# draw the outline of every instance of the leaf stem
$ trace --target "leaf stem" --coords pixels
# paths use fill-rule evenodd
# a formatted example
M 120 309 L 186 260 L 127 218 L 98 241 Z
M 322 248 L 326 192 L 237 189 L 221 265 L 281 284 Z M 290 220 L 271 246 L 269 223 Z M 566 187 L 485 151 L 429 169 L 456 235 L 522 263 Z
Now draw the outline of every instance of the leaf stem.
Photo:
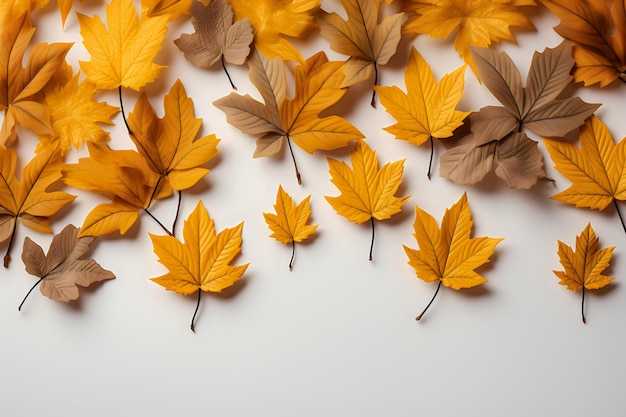
M 237 90 L 237 88 L 234 84 L 230 75 L 226 67 L 225 58 L 224 60 L 224 56 L 222 53 L 221 59 L 221 63 L 224 71 L 227 76 L 229 81 L 232 88 L 232 89 Z
M 21 311 L 21 309 L 24 303 L 33 290 L 42 282 L 45 277 L 46 276 L 42 277 L 30 288 L 30 289 L 27 293 L 18 307 L 18 311 Z
M 292 242 L 292 251 L 291 258 L 289 264 L 289 270 L 292 271 L 294 258 L 295 256 L 295 242 L 292 238 L 291 244 Z
M 372 217 L 370 218 L 371 226 L 371 241 L 369 255 L 368 261 L 372 261 L 373 257 L 373 249 L 375 233 L 375 224 L 374 217 Z
M 625 233 L 626 233 L 626 225 L 624 221 L 624 219 L 619 208 L 618 203 L 616 199 L 613 199 L 614 206 L 616 210 L 621 223 Z
M 302 185 L 301 175 L 300 175 L 293 150 L 291 142 L 289 135 L 286 135 L 288 146 L 290 152 L 294 167 L 298 185 Z
M 202 290 L 198 289 L 198 294 L 196 307 L 193 314 L 190 326 L 191 331 L 195 333 L 195 329 L 194 324 L 195 318 L 199 308 L 201 297 Z
M 427 177 L 430 181 L 431 177 L 431 172 L 434 154 L 434 141 L 432 136 L 429 136 L 430 148 L 430 156 L 428 168 Z
M 143 208 L 144 212 L 148 214 L 169 236 L 174 236 L 172 232 L 169 230 L 146 208 Z
M 622 82 L 626 83 L 626 71 L 622 71 L 618 77 Z
M 172 228 L 172 236 L 175 236 L 176 230 L 176 226 L 180 211 L 181 204 L 182 198 L 182 190 L 178 190 L 178 199 L 176 213 L 173 221 Z
M 10 252 L 11 252 L 15 237 L 17 225 L 17 218 L 15 218 L 12 232 L 10 238 L 6 253 L 4 257 L 4 268 L 8 268 L 11 258 Z
M 376 62 L 373 63 L 374 67 L 374 86 L 377 86 L 378 80 L 378 67 Z M 376 92 L 375 88 L 373 88 L 372 97 L 370 104 L 371 104 L 371 107 L 376 108 Z
M 436 290 L 433 296 L 430 301 L 425 308 L 416 318 L 417 321 L 419 321 L 429 308 L 432 303 L 437 295 L 439 291 L 442 284 L 442 282 L 440 279 Z
M 124 109 L 122 95 L 122 87 L 121 84 L 118 88 L 119 99 L 121 112 L 123 119 L 125 125 L 127 129 L 129 135 L 134 136 L 127 121 Z
M 583 284 L 582 289 L 582 293 L 581 310 L 582 320 L 583 324 L 586 324 L 586 320 L 584 312 L 585 293 L 585 288 Z

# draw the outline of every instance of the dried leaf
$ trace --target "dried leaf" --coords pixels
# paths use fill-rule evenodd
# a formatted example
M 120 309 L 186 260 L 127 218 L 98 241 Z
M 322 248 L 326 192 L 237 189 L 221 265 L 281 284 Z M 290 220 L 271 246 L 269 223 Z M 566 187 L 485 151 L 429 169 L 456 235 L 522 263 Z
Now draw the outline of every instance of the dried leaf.
M 326 199 L 336 211 L 350 221 L 359 224 L 371 220 L 372 230 L 372 242 L 370 248 L 369 259 L 372 260 L 372 254 L 374 235 L 374 220 L 385 220 L 401 211 L 401 207 L 411 196 L 398 197 L 394 196 L 402 182 L 402 177 L 405 159 L 386 164 L 379 169 L 376 153 L 362 140 L 358 140 L 351 155 L 352 169 L 344 162 L 328 158 L 331 177 L 331 181 L 342 193 L 336 197 L 325 196 Z
M 444 212 L 441 228 L 437 225 L 436 219 L 416 205 L 416 215 L 414 225 L 414 235 L 420 249 L 414 249 L 404 246 L 405 251 L 409 259 L 409 263 L 416 271 L 417 277 L 427 282 L 438 281 L 438 286 L 433 298 L 424 310 L 416 319 L 420 320 L 436 296 L 442 284 L 456 290 L 473 287 L 483 283 L 487 280 L 473 270 L 488 262 L 495 249 L 496 245 L 504 239 L 484 237 L 471 238 L 473 221 L 465 192 L 458 202 Z
M 615 246 L 599 249 L 598 244 L 599 240 L 589 222 L 582 233 L 576 237 L 576 248 L 574 252 L 571 247 L 558 240 L 558 252 L 560 262 L 565 271 L 553 271 L 560 280 L 559 284 L 567 286 L 568 289 L 575 291 L 582 289 L 582 294 L 581 311 L 583 324 L 586 322 L 584 304 L 586 289 L 600 289 L 611 282 L 615 278 L 601 274 L 608 267 Z
M 197 311 L 202 291 L 219 292 L 232 285 L 241 278 L 249 264 L 231 266 L 230 262 L 237 256 L 241 249 L 243 222 L 233 228 L 227 228 L 216 234 L 214 228 L 214 223 L 200 200 L 196 207 L 185 222 L 183 230 L 184 244 L 172 236 L 158 236 L 150 233 L 155 252 L 159 257 L 159 262 L 168 268 L 169 272 L 151 280 L 164 287 L 180 294 L 187 295 L 197 292 L 198 297 Z M 195 312 L 191 322 L 191 329 L 194 330 Z
M 264 218 L 268 226 L 272 232 L 271 237 L 284 244 L 292 243 L 292 256 L 289 265 L 291 271 L 295 252 L 295 242 L 301 242 L 311 236 L 319 225 L 308 225 L 307 223 L 311 214 L 310 201 L 310 195 L 304 198 L 301 202 L 296 205 L 292 197 L 279 186 L 274 207 L 275 213 L 263 213 Z
M 91 237 L 78 237 L 78 228 L 70 224 L 63 229 L 59 234 L 53 237 L 47 254 L 44 255 L 42 248 L 28 237 L 25 238 L 22 257 L 27 273 L 41 278 L 32 289 L 41 282 L 40 290 L 43 295 L 55 301 L 66 303 L 79 298 L 79 287 L 87 287 L 94 283 L 115 278 L 115 276 L 111 271 L 103 269 L 94 259 L 82 259 L 89 249 L 90 245 L 95 238 Z M 20 306 L 21 310 L 24 300 Z

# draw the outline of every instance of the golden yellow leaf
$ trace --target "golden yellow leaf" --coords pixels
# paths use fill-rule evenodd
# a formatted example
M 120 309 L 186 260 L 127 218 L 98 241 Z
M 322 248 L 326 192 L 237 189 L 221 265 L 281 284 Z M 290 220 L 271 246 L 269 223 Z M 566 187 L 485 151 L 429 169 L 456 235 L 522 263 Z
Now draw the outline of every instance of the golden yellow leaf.
M 17 161 L 15 150 L 10 148 L 0 148 L 0 243 L 10 239 L 4 261 L 5 269 L 11 260 L 10 253 L 14 240 L 18 220 L 23 224 L 34 230 L 45 233 L 52 233 L 50 226 L 50 217 L 56 213 L 64 206 L 74 200 L 75 196 L 61 191 L 47 191 L 49 187 L 58 181 L 61 177 L 62 158 L 59 150 L 39 153 L 24 167 L 21 182 L 16 179 L 15 172 Z
M 198 308 L 202 291 L 219 292 L 232 285 L 241 278 L 249 264 L 235 266 L 229 265 L 241 250 L 243 222 L 233 228 L 227 228 L 216 234 L 214 228 L 214 222 L 200 200 L 185 222 L 183 230 L 184 244 L 172 236 L 161 236 L 150 234 L 155 254 L 159 255 L 159 262 L 168 268 L 169 272 L 151 280 L 168 289 L 187 296 L 197 291 L 198 295 L 197 305 L 191 322 L 191 330 L 194 331 L 194 321 Z
M 331 177 L 331 181 L 342 193 L 336 197 L 325 196 L 326 199 L 336 211 L 350 221 L 358 224 L 371 220 L 372 238 L 369 255 L 371 261 L 374 237 L 374 220 L 384 220 L 401 211 L 401 207 L 411 196 L 396 197 L 395 194 L 402 182 L 402 176 L 404 168 L 404 159 L 386 164 L 379 169 L 376 153 L 362 140 L 358 140 L 351 155 L 352 169 L 344 162 L 328 158 Z
M 435 298 L 442 284 L 456 290 L 473 287 L 483 283 L 487 280 L 473 270 L 488 262 L 495 249 L 496 245 L 503 239 L 485 237 L 471 238 L 473 222 L 466 194 L 464 193 L 457 203 L 445 211 L 440 228 L 432 216 L 416 205 L 415 207 L 416 215 L 414 225 L 414 235 L 419 246 L 418 250 L 403 246 L 409 259 L 409 263 L 416 271 L 417 277 L 427 282 L 438 281 L 438 286 L 433 297 L 426 307 L 416 319 L 420 320 Z
M 301 181 L 291 146 L 291 140 L 307 152 L 312 153 L 317 150 L 331 150 L 343 147 L 353 140 L 363 138 L 363 134 L 346 120 L 336 115 L 320 116 L 321 113 L 340 100 L 346 92 L 346 88 L 339 87 L 345 75 L 340 71 L 344 63 L 328 60 L 323 50 L 296 67 L 294 72 L 295 90 L 293 98 L 285 98 L 285 63 L 278 58 L 269 59 L 261 53 L 255 53 L 247 60 L 250 66 L 249 77 L 263 97 L 264 104 L 247 95 L 243 96 L 233 92 L 213 103 L 226 114 L 227 121 L 245 133 L 259 136 L 254 157 L 275 155 L 283 149 L 286 142 L 288 143 L 299 184 Z
M 0 0 L 0 30 L 4 30 L 9 25 L 17 19 L 21 18 L 24 15 L 30 15 L 31 12 L 38 8 L 44 8 L 49 2 L 49 0 Z M 66 0 L 58 0 L 61 2 Z
M 26 67 L 22 66 L 23 59 L 35 32 L 31 26 L 29 14 L 23 14 L 8 25 L 0 34 L 0 111 L 4 110 L 5 114 L 0 132 L 0 146 L 7 146 L 15 140 L 15 128 L 18 124 L 30 130 L 39 135 L 49 135 L 53 133 L 50 123 L 50 115 L 48 109 L 36 100 L 35 96 L 42 90 L 64 62 L 66 55 L 72 44 L 64 43 L 41 43 L 33 46 L 30 50 Z
M 569 246 L 559 240 L 558 243 L 558 252 L 560 262 L 564 269 L 563 271 L 553 271 L 560 280 L 559 284 L 567 286 L 568 289 L 575 291 L 582 289 L 582 294 L 581 311 L 583 324 L 586 322 L 584 311 L 585 289 L 598 289 L 605 286 L 615 278 L 601 274 L 609 265 L 615 246 L 599 249 L 598 241 L 599 240 L 589 222 L 582 233 L 576 237 L 576 247 L 575 251 Z
M 142 15 L 147 17 L 164 16 L 169 20 L 174 20 L 184 15 L 188 15 L 190 12 L 190 7 L 193 0 L 142 0 Z
M 440 0 L 435 2 L 431 0 L 413 0 L 404 7 L 409 12 L 414 13 L 404 27 L 405 31 L 421 34 L 428 34 L 435 38 L 447 38 L 456 30 L 454 46 L 466 63 L 476 72 L 476 68 L 470 53 L 470 46 L 490 47 L 492 43 L 506 40 L 516 43 L 515 37 L 510 29 L 511 26 L 534 30 L 534 26 L 520 6 L 535 6 L 534 0 Z
M 187 95 L 181 80 L 177 80 L 163 100 L 165 112 L 163 118 L 159 118 L 150 104 L 145 93 L 142 93 L 128 119 L 128 123 L 133 133 L 131 137 L 139 152 L 144 157 L 152 171 L 168 180 L 172 188 L 179 191 L 189 188 L 197 183 L 209 170 L 201 166 L 212 159 L 218 152 L 217 147 L 219 140 L 212 134 L 196 139 L 202 124 L 202 119 L 195 118 L 193 102 Z
M 91 61 L 80 61 L 80 66 L 88 79 L 100 89 L 114 89 L 124 86 L 138 91 L 144 86 L 155 80 L 163 67 L 152 62 L 162 47 L 164 38 L 167 31 L 167 16 L 159 16 L 143 19 L 140 23 L 132 0 L 112 0 L 106 7 L 107 28 L 99 16 L 89 17 L 78 13 L 78 20 L 83 41 L 85 47 L 91 55 Z
M 269 236 L 284 244 L 292 243 L 292 254 L 289 266 L 291 271 L 295 252 L 295 242 L 301 242 L 306 239 L 314 233 L 319 225 L 307 225 L 311 212 L 309 195 L 296 205 L 292 197 L 279 186 L 274 207 L 276 214 L 272 213 L 263 213 L 264 218 L 268 226 L 273 233 Z
M 303 62 L 304 60 L 300 52 L 284 37 L 290 37 L 303 40 L 309 32 L 317 27 L 315 23 L 314 14 L 320 5 L 320 0 L 228 0 L 235 15 L 236 20 L 249 19 L 254 31 L 255 46 L 261 52 L 270 58 L 279 57 L 284 60 Z

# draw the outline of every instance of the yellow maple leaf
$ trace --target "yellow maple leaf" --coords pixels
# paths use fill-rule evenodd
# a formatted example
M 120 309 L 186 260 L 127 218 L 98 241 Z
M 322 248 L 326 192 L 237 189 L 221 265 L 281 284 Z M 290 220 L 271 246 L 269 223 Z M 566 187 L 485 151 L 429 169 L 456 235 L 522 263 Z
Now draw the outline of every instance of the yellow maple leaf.
M 338 13 L 325 14 L 320 22 L 321 34 L 329 40 L 331 49 L 337 52 L 351 57 L 344 68 L 345 78 L 341 86 L 349 86 L 362 81 L 370 79 L 374 74 L 374 87 L 378 82 L 378 65 L 385 65 L 396 52 L 401 36 L 401 30 L 403 13 L 385 16 L 382 21 L 378 24 L 378 15 L 380 2 L 368 0 L 340 0 L 341 5 L 346 10 L 348 20 L 344 20 Z M 371 106 L 375 106 L 375 91 L 372 96 Z
M 458 290 L 462 288 L 470 288 L 483 283 L 487 280 L 473 270 L 488 262 L 497 244 L 504 239 L 484 237 L 471 238 L 473 222 L 466 194 L 464 193 L 457 203 L 445 211 L 440 228 L 435 219 L 429 214 L 416 205 L 416 215 L 414 225 L 414 235 L 420 250 L 413 249 L 404 245 L 404 249 L 409 259 L 408 263 L 416 270 L 417 277 L 427 282 L 439 281 L 434 295 L 426 307 L 415 320 L 420 320 L 432 303 L 442 285 Z
M 93 99 L 96 89 L 95 85 L 87 80 L 79 81 L 79 74 L 73 74 L 72 69 L 69 65 L 64 64 L 43 90 L 44 102 L 49 110 L 53 135 L 41 135 L 38 150 L 49 148 L 59 148 L 63 154 L 72 147 L 78 149 L 83 142 L 100 143 L 110 140 L 109 133 L 102 129 L 99 124 L 113 125 L 111 118 L 120 110 L 103 102 L 98 102 Z
M 583 323 L 586 323 L 584 311 L 585 289 L 598 289 L 605 286 L 615 278 L 601 274 L 608 267 L 615 247 L 613 246 L 605 248 L 599 250 L 598 240 L 599 240 L 589 222 L 580 235 L 576 236 L 576 247 L 575 252 L 570 246 L 558 240 L 558 253 L 560 262 L 564 269 L 563 271 L 553 271 L 560 280 L 559 284 L 567 286 L 567 288 L 575 292 L 582 288 L 582 294 L 581 311 Z
M 32 28 L 29 14 L 22 14 L 8 25 L 0 34 L 0 110 L 5 112 L 0 133 L 0 146 L 7 146 L 15 140 L 15 128 L 18 124 L 31 130 L 38 135 L 47 135 L 53 133 L 50 124 L 50 115 L 47 107 L 36 100 L 36 96 L 44 87 L 64 62 L 66 55 L 72 44 L 66 43 L 42 43 L 34 45 L 30 50 L 26 67 L 21 66 L 24 56 L 35 32 L 35 28 Z
M 516 43 L 515 38 L 510 29 L 511 26 L 535 30 L 534 25 L 519 6 L 535 6 L 534 0 L 442 0 L 434 2 L 430 0 L 412 0 L 412 2 L 406 5 L 407 11 L 415 10 L 417 15 L 413 17 L 405 24 L 404 29 L 409 32 L 429 34 L 433 37 L 445 39 L 457 29 L 454 44 L 455 48 L 468 65 L 476 72 L 470 51 L 470 46 L 489 47 L 492 43 L 506 40 Z
M 161 236 L 149 234 L 153 244 L 155 254 L 159 255 L 159 262 L 168 268 L 169 272 L 151 280 L 164 287 L 180 294 L 187 295 L 198 292 L 196 309 L 191 322 L 191 330 L 194 331 L 194 321 L 203 291 L 220 292 L 241 278 L 249 264 L 235 266 L 229 265 L 241 250 L 243 222 L 232 228 L 227 228 L 216 234 L 214 228 L 214 222 L 200 200 L 185 222 L 183 230 L 184 244 L 172 236 Z
M 344 76 L 341 70 L 343 63 L 329 60 L 323 51 L 307 59 L 304 63 L 297 66 L 294 71 L 295 87 L 293 98 L 286 98 L 285 64 L 281 59 L 275 58 L 271 60 L 261 53 L 255 53 L 247 60 L 250 66 L 249 77 L 263 97 L 264 104 L 247 95 L 243 96 L 233 92 L 213 103 L 226 114 L 227 121 L 245 133 L 259 136 L 254 157 L 274 156 L 284 148 L 285 142 L 289 146 L 298 181 L 301 182 L 291 144 L 291 140 L 307 152 L 312 153 L 317 150 L 331 150 L 343 147 L 353 140 L 363 138 L 363 134 L 346 120 L 336 115 L 319 116 L 322 112 L 340 100 L 347 90 L 340 86 Z
M 58 181 L 61 177 L 62 158 L 59 150 L 43 152 L 35 156 L 23 169 L 21 182 L 16 179 L 15 172 L 17 161 L 16 153 L 13 148 L 0 148 L 0 243 L 10 239 L 4 261 L 4 267 L 8 267 L 11 258 L 10 253 L 14 241 L 18 219 L 24 225 L 39 232 L 52 233 L 49 218 L 75 199 L 73 195 L 60 191 L 47 191 L 49 187 Z
M 79 61 L 80 66 L 88 79 L 100 89 L 113 89 L 125 87 L 138 91 L 144 86 L 154 81 L 163 67 L 152 62 L 162 47 L 164 38 L 167 31 L 167 16 L 159 16 L 143 19 L 140 23 L 132 0 L 112 0 L 106 7 L 107 28 L 98 15 L 91 17 L 78 13 L 78 20 L 83 41 L 85 47 L 91 55 L 91 61 Z
M 405 159 L 386 164 L 379 169 L 376 153 L 362 140 L 358 140 L 351 155 L 352 169 L 345 163 L 329 158 L 327 159 L 330 169 L 331 181 L 342 193 L 336 197 L 325 196 L 326 199 L 336 211 L 350 221 L 359 224 L 371 220 L 372 236 L 369 254 L 369 258 L 371 262 L 374 239 L 374 220 L 384 220 L 401 211 L 401 207 L 411 196 L 396 197 L 395 194 L 402 182 L 402 177 Z
M 313 13 L 319 8 L 320 0 L 228 0 L 235 15 L 236 20 L 249 19 L 254 31 L 254 42 L 257 49 L 270 58 L 280 57 L 284 60 L 303 62 L 304 60 L 300 53 L 284 36 L 302 39 L 316 26 Z
M 49 2 L 49 0 L 0 0 L 0 30 L 2 30 L 25 14 L 29 14 L 37 8 L 44 8 Z M 58 0 L 61 1 L 68 1 L 66 0 Z
M 147 17 L 166 16 L 171 21 L 176 19 L 184 15 L 188 15 L 190 12 L 190 7 L 193 0 L 142 0 L 141 4 L 142 6 L 142 15 Z
M 406 140 L 410 143 L 419 145 L 427 141 L 431 141 L 431 151 L 433 146 L 433 138 L 443 139 L 451 137 L 455 129 L 462 125 L 464 119 L 472 112 L 463 112 L 455 109 L 463 95 L 465 66 L 461 67 L 451 73 L 445 74 L 438 84 L 429 65 L 414 47 L 412 47 L 408 65 L 404 74 L 407 93 L 395 86 L 380 86 L 375 88 L 379 94 L 381 102 L 388 112 L 396 119 L 397 123 L 384 129 L 399 139 Z M 430 178 L 430 166 L 428 172 Z
M 206 168 L 202 167 L 218 153 L 217 146 L 219 140 L 212 134 L 196 139 L 202 124 L 202 119 L 195 118 L 193 102 L 187 95 L 181 80 L 177 80 L 163 100 L 165 112 L 163 118 L 159 118 L 150 104 L 145 93 L 142 93 L 128 119 L 128 123 L 133 133 L 131 137 L 140 154 L 144 156 L 151 170 L 168 180 L 172 188 L 179 191 L 190 188 L 210 171 Z
M 292 197 L 279 186 L 274 207 L 276 214 L 272 213 L 263 213 L 264 218 L 268 226 L 273 233 L 269 236 L 284 244 L 292 243 L 292 253 L 289 268 L 291 271 L 295 254 L 295 242 L 301 242 L 306 239 L 314 233 L 319 225 L 307 225 L 311 212 L 309 195 L 296 205 Z

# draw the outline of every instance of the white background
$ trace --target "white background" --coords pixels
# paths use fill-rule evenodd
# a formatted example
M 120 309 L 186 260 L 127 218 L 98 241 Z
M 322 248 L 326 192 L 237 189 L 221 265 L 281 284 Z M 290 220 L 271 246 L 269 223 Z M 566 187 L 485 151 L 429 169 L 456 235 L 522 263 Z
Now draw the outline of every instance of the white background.
M 47 250 L 50 238 L 20 226 L 10 268 L 0 275 L 0 416 L 62 415 L 91 416 L 137 415 L 308 416 L 623 415 L 626 296 L 626 238 L 612 205 L 604 212 L 575 208 L 548 198 L 570 185 L 553 167 L 542 143 L 547 172 L 558 184 L 541 183 L 529 191 L 510 190 L 493 175 L 477 186 L 463 187 L 435 175 L 427 181 L 429 146 L 415 147 L 381 130 L 394 122 L 381 105 L 371 109 L 369 86 L 352 88 L 335 109 L 362 131 L 382 163 L 407 158 L 401 195 L 413 194 L 401 213 L 386 222 L 378 222 L 373 262 L 368 262 L 370 224 L 356 225 L 337 215 L 323 197 L 339 193 L 329 181 L 326 156 L 348 161 L 349 149 L 311 155 L 295 148 L 304 184 L 297 186 L 289 157 L 252 159 L 255 140 L 229 125 L 211 102 L 232 92 L 220 67 L 202 71 L 189 64 L 171 41 L 193 29 L 186 19 L 170 23 L 165 45 L 155 62 L 169 66 L 146 91 L 154 107 L 162 114 L 162 97 L 179 77 L 195 103 L 196 115 L 204 119 L 203 134 L 216 133 L 222 140 L 208 176 L 184 196 L 181 221 L 201 198 L 219 230 L 245 221 L 242 252 L 235 264 L 251 263 L 243 279 L 221 294 L 204 295 L 193 334 L 188 327 L 197 298 L 167 291 L 148 279 L 167 271 L 158 262 L 147 233 L 163 233 L 145 214 L 127 235 L 97 239 L 91 254 L 102 266 L 113 271 L 118 278 L 82 291 L 80 301 L 67 305 L 49 300 L 35 290 L 19 313 L 16 306 L 36 279 L 25 272 L 20 257 L 22 241 L 27 234 Z M 440 221 L 444 211 L 466 191 L 475 221 L 474 236 L 504 237 L 487 267 L 478 269 L 490 282 L 473 289 L 455 291 L 444 287 L 421 323 L 414 319 L 431 298 L 437 284 L 420 281 L 408 264 L 402 245 L 418 247 L 411 233 L 416 203 Z M 580 319 L 580 295 L 560 286 L 552 270 L 561 268 L 556 254 L 557 238 L 571 245 L 589 220 L 600 237 L 600 246 L 617 245 L 609 273 L 617 279 L 603 290 L 588 292 L 585 326 Z M 320 224 L 316 238 L 298 246 L 293 272 L 287 269 L 291 249 L 271 239 L 261 213 L 271 211 L 279 183 L 298 200 L 312 194 L 313 223 Z M 382 68 L 380 84 L 404 87 L 403 74 L 411 44 L 415 45 L 432 66 L 437 78 L 463 64 L 449 40 L 435 40 L 426 35 L 403 41 L 390 64 Z M 515 30 L 519 45 L 504 43 L 495 47 L 509 53 L 525 78 L 533 51 L 558 45 L 562 39 L 551 29 L 559 21 L 545 9 L 528 10 L 539 31 Z M 35 14 L 36 41 L 75 41 L 67 60 L 77 69 L 79 60 L 88 60 L 73 12 L 62 31 L 59 14 L 52 6 Z M 567 93 L 603 104 L 597 113 L 618 140 L 626 133 L 623 105 L 624 86 L 618 82 L 606 89 L 573 87 Z M 53 218 L 55 233 L 68 223 L 80 225 L 87 212 L 101 199 L 98 195 L 68 188 L 79 196 L 72 206 Z M 475 110 L 497 102 L 468 69 L 461 110 Z M 323 47 L 332 59 L 345 59 L 329 50 L 327 41 L 314 34 L 305 42 L 296 42 L 306 57 Z M 228 67 L 241 94 L 259 95 L 247 79 L 246 67 Z M 112 148 L 132 148 L 119 114 L 111 131 Z M 175 200 L 158 201 L 153 212 L 168 225 L 175 211 Z M 76 9 L 88 15 L 105 14 L 102 2 L 75 3 Z M 30 158 L 35 141 L 24 132 L 19 145 L 22 162 Z M 132 110 L 138 94 L 125 89 L 126 111 Z M 116 92 L 103 92 L 99 98 L 117 106 Z M 68 153 L 68 161 L 74 161 L 85 151 Z M 437 142 L 436 162 L 445 149 Z

